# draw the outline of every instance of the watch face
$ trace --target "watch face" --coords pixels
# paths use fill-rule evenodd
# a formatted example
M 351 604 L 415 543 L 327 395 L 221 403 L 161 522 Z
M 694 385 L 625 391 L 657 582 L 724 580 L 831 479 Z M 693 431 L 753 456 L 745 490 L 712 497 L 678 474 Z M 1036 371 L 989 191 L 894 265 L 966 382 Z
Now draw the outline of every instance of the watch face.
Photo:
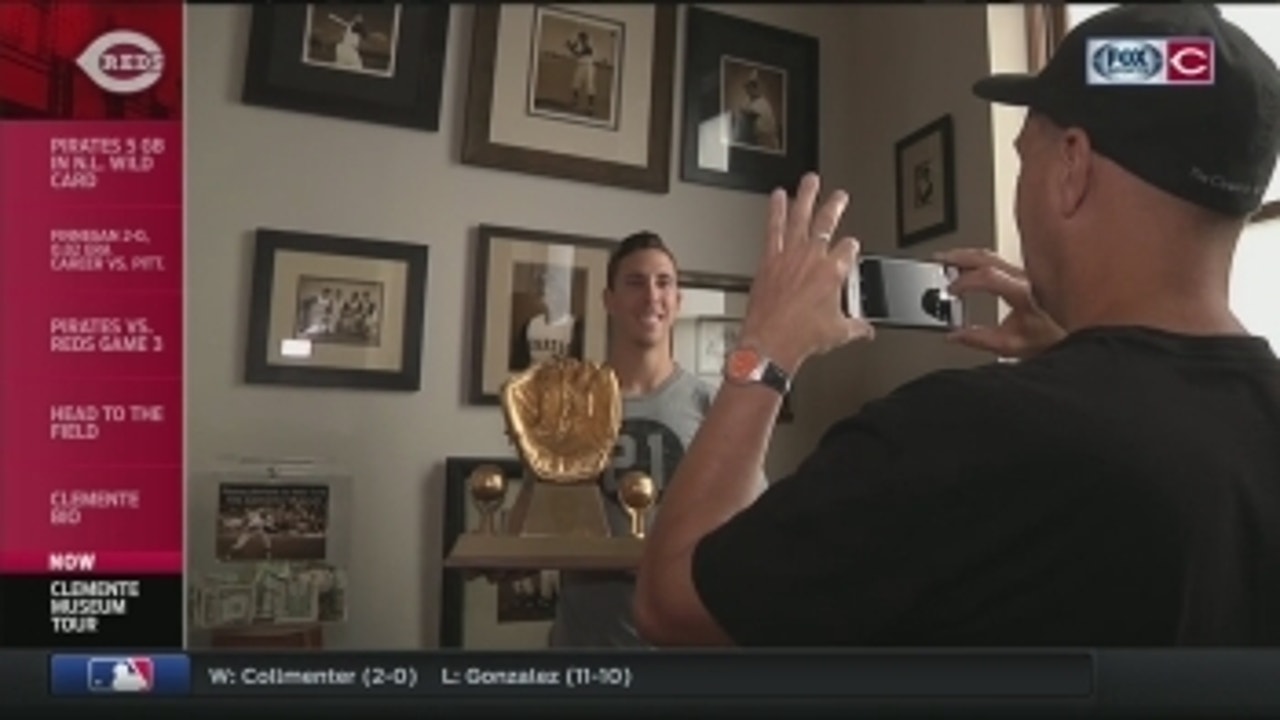
M 729 354 L 726 364 L 726 373 L 731 379 L 740 380 L 748 380 L 760 364 L 760 355 L 749 348 L 737 348 Z

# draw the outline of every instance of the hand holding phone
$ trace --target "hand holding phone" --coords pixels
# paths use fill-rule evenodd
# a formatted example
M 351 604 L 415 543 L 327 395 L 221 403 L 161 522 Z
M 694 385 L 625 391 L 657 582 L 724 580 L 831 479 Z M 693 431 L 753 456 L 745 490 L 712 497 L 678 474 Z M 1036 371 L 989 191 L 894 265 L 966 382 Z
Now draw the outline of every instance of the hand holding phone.
M 997 327 L 963 327 L 951 333 L 950 339 L 970 347 L 991 352 L 1005 358 L 1028 358 L 1048 348 L 1066 336 L 1066 332 L 1039 305 L 1034 296 L 1030 282 L 1024 270 L 988 250 L 973 248 L 961 248 L 935 254 L 936 260 L 956 269 L 958 274 L 951 286 L 951 292 L 956 294 L 986 292 L 999 297 L 1011 310 Z
M 841 305 L 847 315 L 862 318 L 876 325 L 891 327 L 949 331 L 963 327 L 965 321 L 963 300 L 950 289 L 958 273 L 957 269 L 940 262 L 869 255 L 861 258 L 856 271 L 850 273 Z

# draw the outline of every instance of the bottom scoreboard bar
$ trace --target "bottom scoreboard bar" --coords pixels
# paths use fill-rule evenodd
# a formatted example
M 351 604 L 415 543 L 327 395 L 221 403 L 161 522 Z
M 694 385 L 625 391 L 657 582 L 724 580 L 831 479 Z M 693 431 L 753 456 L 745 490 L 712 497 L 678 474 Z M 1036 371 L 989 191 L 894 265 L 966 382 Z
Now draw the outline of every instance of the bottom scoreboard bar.
M 179 573 L 166 575 L 106 576 L 45 575 L 0 575 L 0 601 L 4 605 L 0 616 L 0 648 L 138 648 L 179 650 L 183 647 L 185 602 L 183 576 Z
M 563 653 L 559 652 L 376 654 L 322 653 L 301 654 L 243 653 L 152 654 L 103 652 L 52 656 L 49 687 L 55 696 L 118 695 L 187 695 L 205 697 L 407 697 L 486 700 L 513 698 L 558 700 L 624 698 L 788 698 L 1038 698 L 1089 699 L 1093 693 L 1093 666 L 1090 654 L 1006 654 L 881 655 L 810 653 Z
M 854 653 L 733 651 L 725 652 L 566 653 L 540 651 L 517 653 L 439 651 L 416 653 L 224 653 L 167 654 L 88 652 L 50 657 L 40 653 L 0 652 L 0 710 L 53 698 L 63 708 L 103 707 L 102 698 L 115 708 L 167 708 L 194 713 L 216 707 L 222 712 L 271 707 L 313 718 L 377 712 L 383 718 L 398 710 L 425 714 L 477 708 L 537 710 L 564 718 L 589 712 L 677 709 L 732 710 L 737 718 L 784 709 L 793 715 L 836 710 L 863 717 L 911 716 L 915 712 L 983 717 L 1022 717 L 1052 713 L 1094 716 L 1136 713 L 1156 717 L 1199 716 L 1276 716 L 1280 709 L 1280 651 L 1213 650 L 1111 650 L 1091 652 L 864 652 Z M 31 660 L 44 664 L 35 672 Z
M 191 692 L 200 695 L 265 697 L 272 696 L 412 695 L 451 698 L 501 698 L 670 697 L 675 698 L 756 697 L 1090 698 L 1094 690 L 1093 660 L 1089 653 L 985 654 L 963 653 L 894 655 L 888 654 L 723 652 L 719 653 L 526 653 L 446 652 L 407 657 L 321 653 L 308 656 L 193 654 Z

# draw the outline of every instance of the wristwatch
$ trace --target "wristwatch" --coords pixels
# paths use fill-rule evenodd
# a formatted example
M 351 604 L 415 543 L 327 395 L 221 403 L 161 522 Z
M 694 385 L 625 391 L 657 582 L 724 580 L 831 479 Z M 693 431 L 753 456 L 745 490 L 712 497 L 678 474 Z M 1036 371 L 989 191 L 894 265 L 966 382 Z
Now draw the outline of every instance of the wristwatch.
M 724 374 L 727 380 L 740 384 L 757 383 L 763 384 L 784 396 L 790 392 L 791 378 L 788 373 L 752 346 L 738 346 L 728 354 L 724 367 Z

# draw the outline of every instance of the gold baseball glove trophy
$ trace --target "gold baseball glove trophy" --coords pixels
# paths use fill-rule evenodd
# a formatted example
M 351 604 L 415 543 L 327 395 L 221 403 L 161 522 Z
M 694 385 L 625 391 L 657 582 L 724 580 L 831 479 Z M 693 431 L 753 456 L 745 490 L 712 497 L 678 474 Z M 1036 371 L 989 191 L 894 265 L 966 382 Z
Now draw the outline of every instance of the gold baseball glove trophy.
M 644 532 L 644 513 L 655 501 L 653 480 L 640 473 L 628 473 L 619 484 L 619 498 L 632 518 L 630 534 L 612 535 L 599 482 L 611 463 L 621 424 L 621 397 L 615 374 L 603 365 L 566 358 L 556 358 L 539 364 L 511 378 L 502 388 L 502 402 L 508 435 L 518 449 L 526 474 L 505 526 L 496 521 L 497 512 L 503 507 L 509 483 L 498 468 L 488 465 L 477 468 L 469 479 L 469 491 L 482 516 L 481 527 L 460 536 L 446 561 L 446 566 L 479 569 L 630 569 L 638 565 Z

